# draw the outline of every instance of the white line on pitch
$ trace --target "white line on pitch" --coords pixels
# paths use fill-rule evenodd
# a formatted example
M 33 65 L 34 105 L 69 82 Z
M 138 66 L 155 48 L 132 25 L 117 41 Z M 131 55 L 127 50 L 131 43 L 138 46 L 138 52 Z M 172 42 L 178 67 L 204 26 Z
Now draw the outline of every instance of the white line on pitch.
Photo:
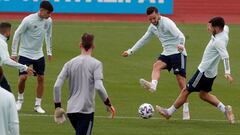
M 43 114 L 30 114 L 20 113 L 19 116 L 23 116 L 24 118 L 24 116 L 31 117 L 53 117 L 53 115 Z M 209 119 L 192 119 L 189 121 L 196 121 L 211 122 L 223 122 L 227 120 L 223 120 Z M 136 117 L 120 116 L 116 116 L 115 119 L 141 119 L 140 117 Z M 159 120 L 164 120 L 166 119 L 162 118 L 153 117 L 150 119 Z M 93 116 L 96 118 L 110 118 L 107 116 Z M 181 121 L 180 120 L 182 121 L 182 119 L 173 118 L 170 120 L 177 120 Z M 239 123 L 238 121 L 235 123 Z

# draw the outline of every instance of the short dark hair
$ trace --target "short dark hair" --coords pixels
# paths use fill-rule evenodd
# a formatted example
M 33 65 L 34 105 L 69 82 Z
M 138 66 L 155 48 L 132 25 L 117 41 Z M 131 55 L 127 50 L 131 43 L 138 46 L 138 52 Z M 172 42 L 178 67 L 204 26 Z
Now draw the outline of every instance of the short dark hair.
M 0 25 L 0 32 L 1 34 L 5 33 L 7 29 L 11 28 L 11 24 L 8 22 L 1 22 Z
M 53 8 L 52 4 L 48 1 L 45 0 L 40 3 L 40 8 L 42 8 L 47 10 L 51 12 L 53 12 L 54 9 Z
M 146 14 L 149 15 L 153 13 L 153 12 L 158 13 L 158 9 L 156 7 L 152 6 L 151 6 L 147 8 Z
M 94 36 L 93 34 L 84 33 L 81 38 L 82 40 L 82 47 L 87 51 L 93 46 Z
M 210 22 L 213 27 L 218 27 L 222 29 L 224 28 L 225 22 L 223 18 L 224 17 L 213 17 L 209 22 L 209 24 Z

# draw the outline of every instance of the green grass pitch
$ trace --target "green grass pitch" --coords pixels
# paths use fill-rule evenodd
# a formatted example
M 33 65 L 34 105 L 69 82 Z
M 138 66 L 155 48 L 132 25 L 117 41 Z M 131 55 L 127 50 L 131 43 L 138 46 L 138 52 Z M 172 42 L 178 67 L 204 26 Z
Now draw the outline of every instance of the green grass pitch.
M 35 99 L 35 93 L 36 81 L 34 77 L 28 77 L 25 93 L 25 98 L 22 110 L 19 114 L 20 122 L 20 131 L 22 135 L 74 135 L 74 131 L 70 124 L 69 120 L 60 126 L 54 123 L 52 115 L 54 111 L 53 98 L 53 86 L 57 76 L 65 62 L 80 54 L 79 44 L 82 33 L 89 32 L 95 34 L 95 40 L 96 48 L 93 56 L 102 61 L 104 66 L 104 83 L 113 104 L 117 111 L 117 118 L 113 120 L 108 118 L 105 107 L 98 96 L 96 96 L 96 108 L 93 135 L 194 135 L 235 135 L 239 134 L 239 121 L 234 125 L 228 124 L 223 114 L 213 106 L 201 101 L 196 93 L 191 94 L 189 99 L 191 116 L 192 120 L 188 121 L 181 120 L 182 116 L 182 109 L 179 109 L 170 120 L 163 119 L 156 112 L 152 119 L 144 120 L 138 117 L 137 112 L 139 105 L 145 102 L 151 103 L 154 107 L 157 103 L 165 107 L 169 107 L 178 95 L 179 91 L 175 77 L 172 72 L 162 71 L 157 91 L 154 93 L 150 93 L 142 89 L 138 83 L 139 78 L 145 78 L 149 80 L 151 75 L 152 65 L 162 51 L 161 45 L 155 36 L 133 56 L 126 58 L 121 57 L 121 52 L 129 48 L 144 34 L 148 27 L 148 23 L 102 23 L 96 22 L 92 23 L 78 22 L 54 22 L 53 33 L 53 62 L 46 62 L 46 67 L 45 92 L 42 104 L 43 108 L 47 111 L 46 115 L 39 115 L 33 111 Z M 230 25 L 230 39 L 228 48 L 232 73 L 235 80 L 231 85 L 225 80 L 222 61 L 219 67 L 219 73 L 214 85 L 212 93 L 216 95 L 223 103 L 232 105 L 237 120 L 239 119 L 240 109 L 239 99 L 240 95 L 240 72 L 239 33 L 240 29 L 239 25 Z M 187 71 L 187 80 L 194 74 L 200 61 L 206 45 L 210 39 L 210 35 L 206 30 L 206 25 L 199 24 L 177 24 L 186 37 L 186 47 L 188 52 Z M 14 94 L 17 95 L 17 90 L 18 70 L 4 66 L 4 69 L 8 80 L 11 85 Z M 65 109 L 68 93 L 67 86 L 67 80 L 62 90 L 62 98 L 63 106 Z M 13 33 L 20 22 L 13 22 Z

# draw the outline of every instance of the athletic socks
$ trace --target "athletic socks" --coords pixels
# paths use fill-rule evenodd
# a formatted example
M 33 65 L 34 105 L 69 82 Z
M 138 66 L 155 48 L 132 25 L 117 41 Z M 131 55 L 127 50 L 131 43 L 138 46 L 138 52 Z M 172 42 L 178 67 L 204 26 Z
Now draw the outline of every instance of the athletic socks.
M 39 98 L 36 98 L 35 105 L 36 106 L 41 106 L 41 100 L 43 99 Z
M 189 106 L 188 108 L 189 103 L 184 103 L 183 106 L 183 112 L 189 112 Z
M 20 94 L 18 91 L 18 101 L 22 101 L 23 102 L 24 97 L 24 93 Z
M 177 110 L 174 106 L 173 104 L 171 107 L 167 109 L 168 114 L 171 115 Z
M 221 112 L 225 113 L 225 106 L 221 101 L 217 106 L 217 107 Z
M 151 89 L 156 90 L 158 82 L 157 80 L 152 80 L 151 83 Z

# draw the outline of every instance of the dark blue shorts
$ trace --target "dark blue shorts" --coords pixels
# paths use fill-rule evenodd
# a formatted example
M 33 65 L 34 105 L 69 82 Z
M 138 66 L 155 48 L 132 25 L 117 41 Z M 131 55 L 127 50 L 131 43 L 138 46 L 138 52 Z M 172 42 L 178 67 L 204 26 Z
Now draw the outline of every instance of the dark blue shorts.
M 94 113 L 87 114 L 79 113 L 69 113 L 67 114 L 70 121 L 72 125 L 76 132 L 76 135 L 91 135 L 94 119 Z
M 208 78 L 204 75 L 204 71 L 202 74 L 198 69 L 196 72 L 188 83 L 187 86 L 187 90 L 190 92 L 199 92 L 201 89 L 201 91 L 210 92 L 212 90 L 212 86 L 214 81 L 216 77 L 212 78 Z
M 180 53 L 177 54 L 169 55 L 170 56 L 160 55 L 161 56 L 157 59 L 160 60 L 167 64 L 166 70 L 167 69 L 168 71 L 172 71 L 170 70 L 173 69 L 173 72 L 175 75 L 178 74 L 186 78 L 186 63 L 187 57 Z
M 36 75 L 44 75 L 45 67 L 45 61 L 44 57 L 41 58 L 37 60 L 33 60 L 22 56 L 20 56 L 18 62 L 24 65 L 30 66 L 31 65 L 32 65 L 34 70 L 36 73 Z M 25 71 L 23 72 L 19 72 L 19 75 L 26 74 L 28 73 Z

